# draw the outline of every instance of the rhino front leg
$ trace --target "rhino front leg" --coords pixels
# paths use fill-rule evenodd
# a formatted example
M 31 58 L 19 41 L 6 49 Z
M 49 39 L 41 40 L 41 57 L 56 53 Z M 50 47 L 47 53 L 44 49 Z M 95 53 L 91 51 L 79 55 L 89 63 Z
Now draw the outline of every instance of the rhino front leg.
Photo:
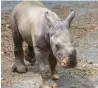
M 24 62 L 24 55 L 22 46 L 23 40 L 23 39 L 20 34 L 17 28 L 17 26 L 14 26 L 13 29 L 12 33 L 13 33 L 14 49 L 15 61 L 13 67 L 12 65 L 12 70 L 13 72 L 24 73 L 27 71 L 27 68 Z
M 44 51 L 41 49 L 36 48 L 35 51 L 35 53 L 36 59 L 39 64 L 40 71 L 43 81 L 42 86 L 41 84 L 40 88 L 57 88 L 56 85 L 57 84 L 53 82 L 51 78 L 51 70 L 48 59 L 49 53 L 49 52 Z
M 51 52 L 49 56 L 49 63 L 51 67 L 51 72 L 53 81 L 54 80 L 58 80 L 59 78 L 59 77 L 58 73 L 56 69 L 57 61 L 52 52 Z
M 28 46 L 25 51 L 25 59 L 31 63 L 32 63 L 32 64 L 36 61 L 34 52 L 33 47 L 28 45 Z

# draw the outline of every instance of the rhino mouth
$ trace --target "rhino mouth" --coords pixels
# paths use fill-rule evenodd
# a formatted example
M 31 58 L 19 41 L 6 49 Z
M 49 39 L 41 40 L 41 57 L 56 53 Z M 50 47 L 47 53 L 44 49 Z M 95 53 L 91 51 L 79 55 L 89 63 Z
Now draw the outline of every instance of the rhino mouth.
M 72 68 L 76 67 L 77 63 L 77 61 L 76 56 L 72 56 L 70 57 L 66 57 L 61 61 L 59 61 L 61 66 L 64 68 Z

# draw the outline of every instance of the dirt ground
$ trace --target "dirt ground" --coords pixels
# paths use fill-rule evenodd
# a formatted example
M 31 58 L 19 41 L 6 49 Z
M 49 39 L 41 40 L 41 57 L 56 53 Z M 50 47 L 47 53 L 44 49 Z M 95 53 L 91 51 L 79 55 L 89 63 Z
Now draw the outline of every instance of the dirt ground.
M 90 59 L 85 58 L 86 54 L 89 56 L 89 54 L 88 54 L 90 50 L 87 52 L 85 52 L 89 49 L 93 49 L 91 48 L 95 43 L 96 45 L 93 51 L 94 52 L 98 55 L 98 36 L 96 33 L 98 33 L 98 30 L 82 30 L 75 29 L 77 30 L 72 30 L 71 32 L 76 43 L 75 45 L 76 45 L 78 52 L 79 57 L 78 60 L 78 64 L 76 68 L 71 69 L 67 69 L 67 70 L 62 68 L 58 66 L 58 70 L 60 75 L 60 80 L 57 80 L 58 88 L 98 88 L 98 61 L 97 63 L 98 56 L 97 57 L 96 55 L 96 59 Z M 1 63 L 2 81 L 1 86 L 2 84 L 2 88 L 38 88 L 40 84 L 41 86 L 42 81 L 41 76 L 40 76 L 37 64 L 36 62 L 34 65 L 32 65 L 26 61 L 25 62 L 28 67 L 28 72 L 23 74 L 14 73 L 11 71 L 11 67 L 14 61 L 13 46 L 14 48 L 13 44 L 11 32 L 11 30 L 8 25 L 10 20 L 9 17 L 10 12 L 2 12 L 1 15 L 2 24 L 1 25 L 1 40 L 2 38 L 1 45 Z M 96 36 L 94 37 L 93 37 L 92 41 L 87 41 L 87 38 L 92 38 L 92 36 Z M 91 42 L 92 44 L 92 46 L 91 46 L 89 42 Z M 24 44 L 24 49 L 26 46 L 26 44 Z M 84 55 L 83 59 L 82 56 L 80 55 Z M 93 39 L 94 41 L 95 39 L 94 44 L 93 43 Z M 97 48 L 97 52 L 96 50 Z M 90 53 L 92 54 L 92 52 Z M 87 47 L 89 48 L 86 48 Z

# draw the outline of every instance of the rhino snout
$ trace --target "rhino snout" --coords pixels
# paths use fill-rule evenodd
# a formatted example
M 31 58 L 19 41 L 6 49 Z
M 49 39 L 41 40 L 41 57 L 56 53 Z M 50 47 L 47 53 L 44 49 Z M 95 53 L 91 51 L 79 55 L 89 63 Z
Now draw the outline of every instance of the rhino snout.
M 61 61 L 61 66 L 65 68 L 71 68 L 76 67 L 77 63 L 77 60 L 75 56 L 73 56 L 63 59 L 62 63 Z

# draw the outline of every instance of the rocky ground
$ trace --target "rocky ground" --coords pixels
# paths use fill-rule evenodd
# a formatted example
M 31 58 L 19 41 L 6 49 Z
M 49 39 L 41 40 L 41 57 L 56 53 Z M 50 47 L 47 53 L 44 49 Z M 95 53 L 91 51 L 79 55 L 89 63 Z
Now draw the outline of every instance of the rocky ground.
M 92 28 L 92 30 L 86 29 L 88 28 L 83 28 L 72 26 L 73 30 L 71 32 L 73 36 L 74 42 L 75 40 L 75 45 L 77 49 L 78 55 L 78 64 L 76 68 L 70 69 L 64 69 L 58 66 L 58 70 L 60 75 L 60 80 L 57 80 L 58 88 L 98 88 L 98 32 L 97 28 Z M 12 39 L 11 30 L 9 27 L 9 20 L 10 22 L 9 16 L 10 12 L 2 12 L 1 16 L 2 20 L 1 29 L 1 40 L 2 38 L 1 45 L 1 63 L 2 81 L 1 79 L 2 88 L 38 88 L 40 84 L 41 86 L 42 81 L 41 77 L 39 73 L 37 63 L 36 63 L 33 65 L 25 61 L 28 67 L 28 72 L 23 74 L 20 74 L 11 72 L 11 67 L 14 61 L 13 47 L 13 43 Z M 24 42 L 24 48 L 25 50 L 26 45 Z

